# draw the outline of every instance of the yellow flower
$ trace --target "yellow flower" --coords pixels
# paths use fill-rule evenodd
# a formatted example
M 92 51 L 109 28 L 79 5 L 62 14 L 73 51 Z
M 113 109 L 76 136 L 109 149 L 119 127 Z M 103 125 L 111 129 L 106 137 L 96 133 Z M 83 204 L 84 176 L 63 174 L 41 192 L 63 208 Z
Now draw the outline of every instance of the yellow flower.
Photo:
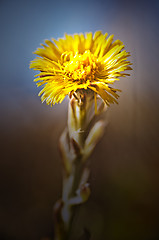
M 52 38 L 52 41 L 45 40 L 46 45 L 42 44 L 43 48 L 38 48 L 34 53 L 40 56 L 35 58 L 30 64 L 30 68 L 41 71 L 38 75 L 35 75 L 36 79 L 33 81 L 38 81 L 37 86 L 43 86 L 43 88 L 40 92 L 42 102 L 46 101 L 47 105 L 62 102 L 66 95 L 71 94 L 71 95 L 79 89 L 91 89 L 95 95 L 98 94 L 104 100 L 106 104 L 117 102 L 117 98 L 119 97 L 116 92 L 121 90 L 110 87 L 109 85 L 120 79 L 118 77 L 122 76 L 123 77 L 130 74 L 120 73 L 126 70 L 131 70 L 130 63 L 127 59 L 129 53 L 124 50 L 122 51 L 124 47 L 123 43 L 119 40 L 113 41 L 113 34 L 107 38 L 108 34 L 104 34 L 100 31 L 96 31 L 92 36 L 92 33 L 80 34 L 74 34 L 73 36 L 65 34 L 65 38 L 56 40 Z

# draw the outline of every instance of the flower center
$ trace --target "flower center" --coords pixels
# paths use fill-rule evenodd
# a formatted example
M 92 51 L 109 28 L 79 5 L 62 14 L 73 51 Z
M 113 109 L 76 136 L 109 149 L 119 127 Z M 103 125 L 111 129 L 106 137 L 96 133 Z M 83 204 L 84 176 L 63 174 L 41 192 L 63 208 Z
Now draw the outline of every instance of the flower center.
M 77 54 L 73 55 L 73 52 L 66 52 L 62 55 L 63 61 L 64 70 L 67 76 L 73 79 L 74 80 L 81 80 L 82 82 L 88 80 L 94 80 L 95 76 L 94 75 L 98 67 L 97 66 L 97 60 L 95 56 L 88 50 L 86 50 L 83 54 L 75 53 Z

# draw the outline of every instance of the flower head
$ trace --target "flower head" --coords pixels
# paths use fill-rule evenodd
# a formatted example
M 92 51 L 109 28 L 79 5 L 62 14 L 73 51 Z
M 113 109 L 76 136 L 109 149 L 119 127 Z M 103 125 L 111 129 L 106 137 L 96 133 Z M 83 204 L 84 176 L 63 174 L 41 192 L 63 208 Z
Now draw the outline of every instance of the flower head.
M 108 85 L 120 79 L 117 77 L 129 75 L 122 72 L 126 70 L 131 70 L 130 63 L 127 59 L 129 53 L 123 50 L 124 46 L 120 40 L 113 41 L 113 34 L 107 38 L 108 34 L 103 34 L 99 30 L 92 35 L 92 33 L 80 34 L 74 34 L 73 36 L 65 34 L 65 38 L 56 40 L 52 39 L 53 41 L 45 40 L 46 45 L 42 44 L 43 48 L 38 48 L 34 53 L 40 56 L 35 58 L 30 64 L 30 68 L 41 71 L 39 74 L 35 75 L 37 84 L 38 87 L 43 85 L 43 89 L 40 92 L 42 102 L 46 101 L 47 105 L 62 102 L 66 95 L 75 93 L 78 89 L 89 89 L 100 96 L 105 102 L 107 104 L 117 102 L 118 95 L 117 93 L 118 89 L 114 89 Z

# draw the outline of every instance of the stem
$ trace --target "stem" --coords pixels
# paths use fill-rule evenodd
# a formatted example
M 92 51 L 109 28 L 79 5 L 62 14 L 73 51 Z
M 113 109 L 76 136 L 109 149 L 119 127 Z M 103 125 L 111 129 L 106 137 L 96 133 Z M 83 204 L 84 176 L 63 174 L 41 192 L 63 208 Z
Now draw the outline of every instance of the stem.
M 64 179 L 63 186 L 63 195 L 62 199 L 64 204 L 62 211 L 62 216 L 64 224 L 65 234 L 64 238 L 65 240 L 69 239 L 72 226 L 73 218 L 75 214 L 75 211 L 77 206 L 74 206 L 70 205 L 70 199 L 76 196 L 76 191 L 78 188 L 80 184 L 82 174 L 83 170 L 83 166 L 82 166 L 80 161 L 77 161 L 72 170 L 72 172 L 70 176 Z M 78 160 L 80 160 L 79 158 Z
M 77 92 L 72 95 L 69 103 L 68 112 L 68 124 L 67 128 L 62 135 L 60 141 L 60 151 L 62 156 L 63 164 L 63 188 L 62 199 L 58 201 L 54 209 L 55 223 L 55 233 L 56 235 L 55 240 L 69 240 L 71 232 L 73 220 L 77 206 L 85 202 L 88 198 L 90 194 L 90 190 L 87 182 L 89 177 L 88 158 L 93 150 L 96 144 L 102 135 L 103 129 L 103 123 L 96 124 L 89 130 L 89 134 L 86 135 L 91 119 L 88 115 L 93 105 L 94 97 L 94 93 L 82 90 Z

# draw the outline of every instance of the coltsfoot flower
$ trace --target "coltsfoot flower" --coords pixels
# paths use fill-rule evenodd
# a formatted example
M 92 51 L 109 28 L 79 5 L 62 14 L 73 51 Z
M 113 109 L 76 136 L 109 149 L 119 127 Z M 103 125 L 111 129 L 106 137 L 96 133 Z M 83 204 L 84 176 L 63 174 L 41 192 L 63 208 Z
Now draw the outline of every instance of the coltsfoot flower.
M 120 40 L 113 41 L 113 35 L 110 35 L 107 39 L 108 33 L 102 34 L 102 31 L 96 31 L 92 36 L 92 33 L 80 34 L 74 34 L 73 36 L 66 34 L 64 39 L 52 40 L 45 40 L 46 45 L 42 43 L 43 48 L 38 48 L 34 53 L 40 56 L 35 58 L 30 64 L 30 68 L 41 71 L 39 74 L 35 75 L 37 84 L 37 86 L 43 86 L 42 90 L 39 92 L 39 96 L 42 95 L 41 98 L 42 102 L 46 101 L 46 103 L 52 105 L 63 101 L 66 95 L 73 94 L 80 89 L 89 89 L 93 91 L 95 95 L 98 94 L 103 99 L 106 104 L 117 102 L 118 94 L 119 89 L 112 88 L 109 84 L 113 84 L 114 82 L 119 80 L 119 77 L 129 75 L 129 74 L 122 73 L 126 70 L 131 70 L 130 63 L 127 59 L 129 53 L 123 50 L 124 46 Z

